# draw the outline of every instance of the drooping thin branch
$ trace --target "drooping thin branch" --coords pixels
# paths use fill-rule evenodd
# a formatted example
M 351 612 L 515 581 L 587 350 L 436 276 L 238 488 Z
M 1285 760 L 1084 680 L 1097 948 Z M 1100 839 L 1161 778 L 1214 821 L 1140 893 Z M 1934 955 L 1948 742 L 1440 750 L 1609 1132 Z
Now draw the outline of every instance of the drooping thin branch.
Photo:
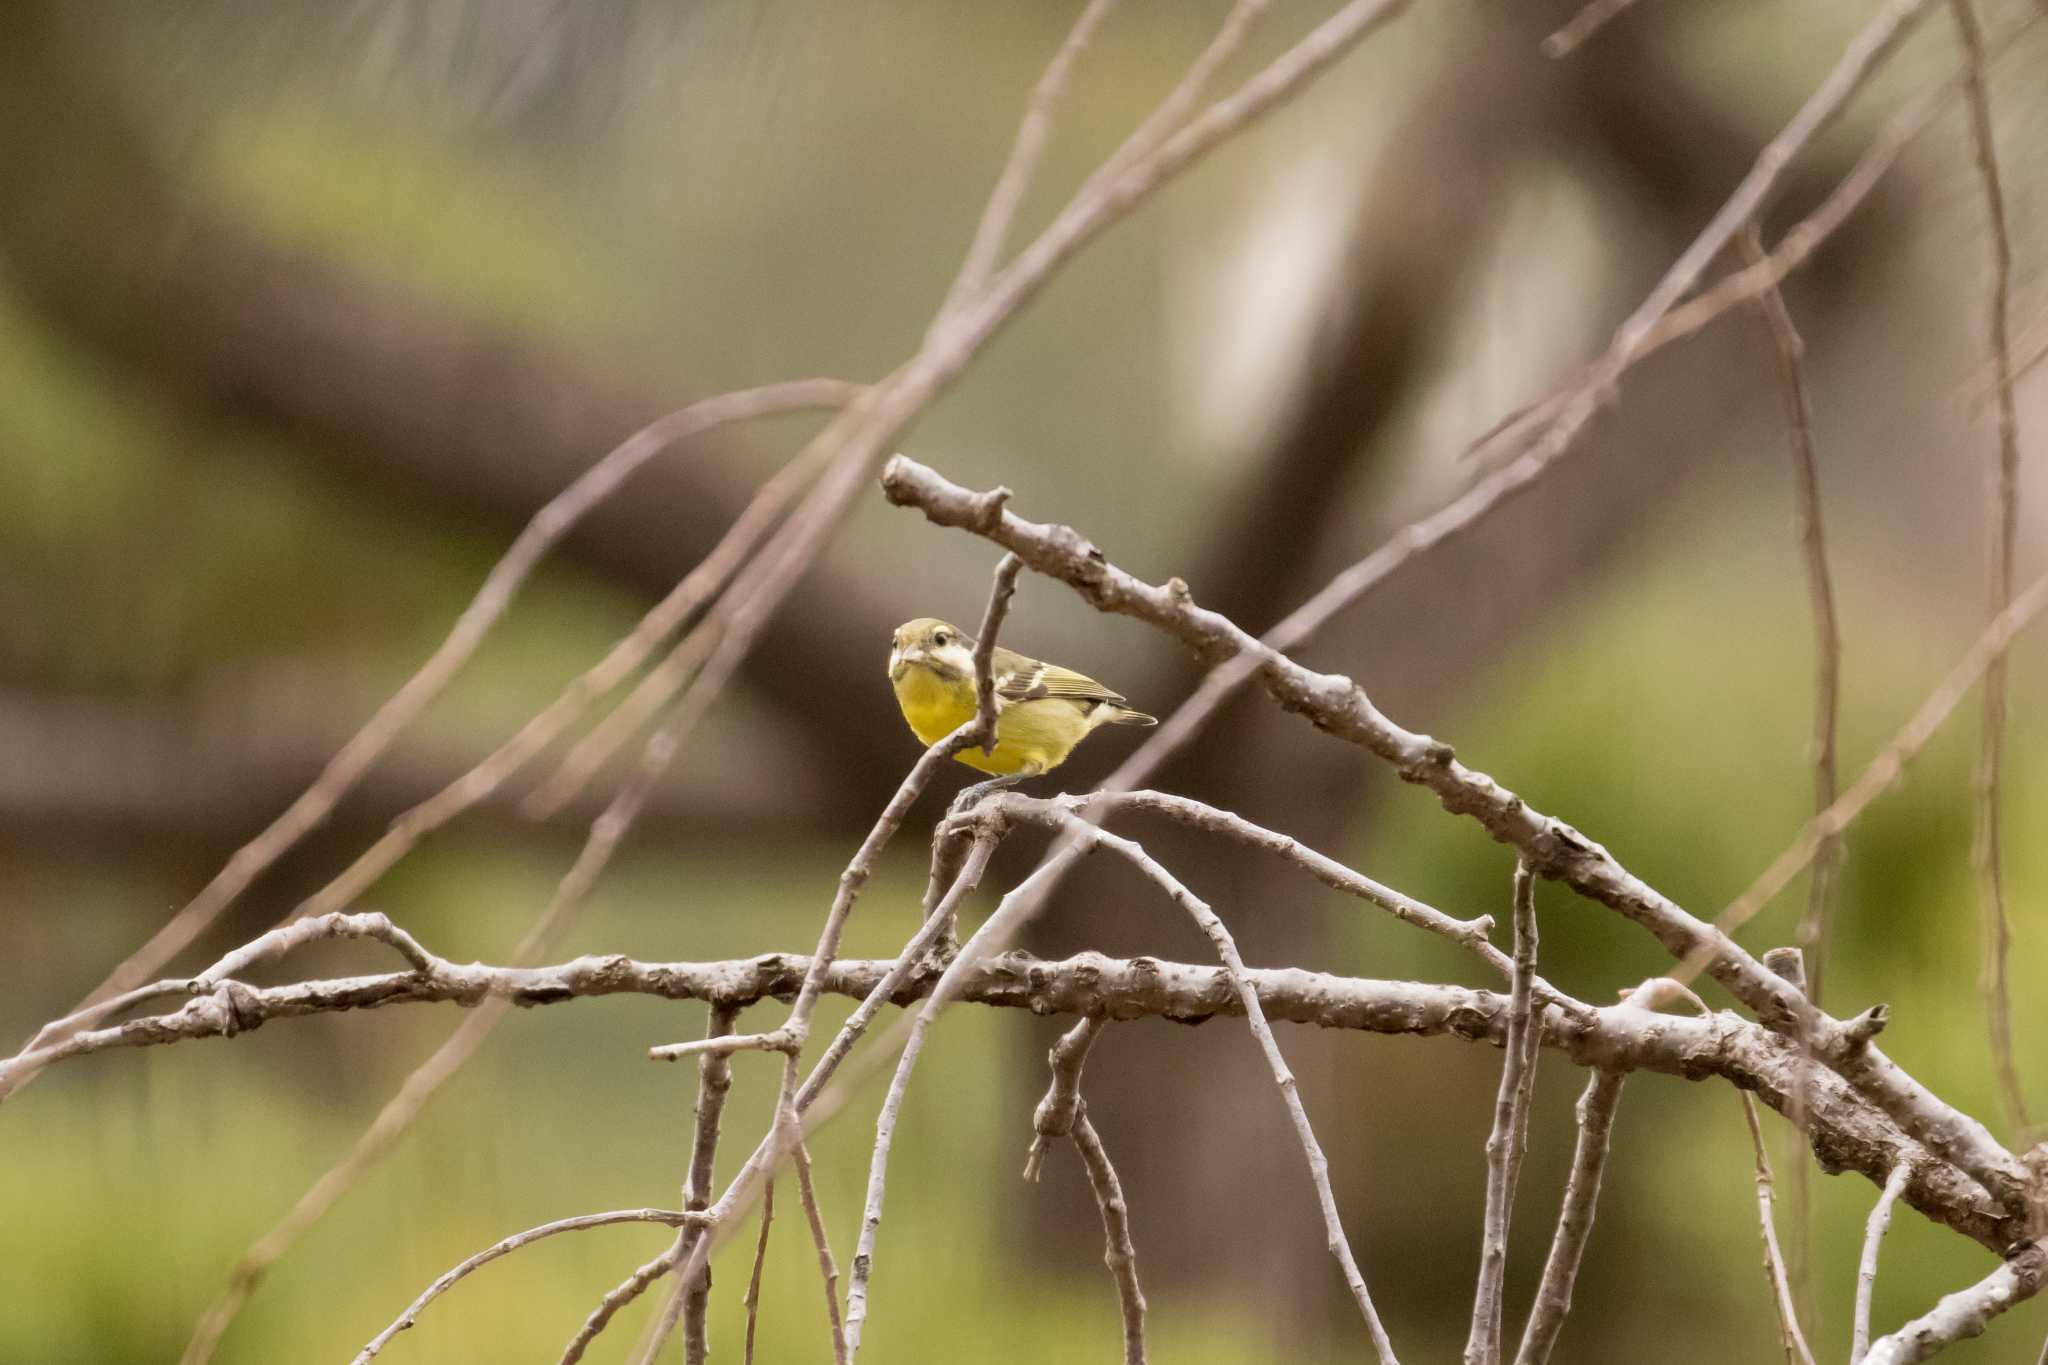
M 1299 1097 L 1298 1084 L 1269 1026 L 1232 935 L 1210 907 L 1194 895 L 1137 843 L 1086 824 L 1073 815 L 1061 814 L 1070 832 L 1118 853 L 1156 883 L 1174 903 L 1187 912 L 1212 943 L 1244 1005 L 1246 1020 L 1271 1068 L 1304 1153 L 1325 1222 L 1326 1245 L 1340 1267 L 1362 1315 L 1381 1365 L 1395 1365 L 1396 1357 L 1345 1234 L 1328 1173 L 1328 1164 Z
M 1124 1365 L 1145 1365 L 1144 1319 L 1147 1307 L 1139 1281 L 1127 1202 L 1107 1151 L 1089 1120 L 1079 1088 L 1082 1068 L 1104 1022 L 1101 1016 L 1086 1016 L 1058 1040 L 1048 1054 L 1051 1079 L 1047 1091 L 1034 1112 L 1033 1134 L 1023 1173 L 1026 1180 L 1038 1181 L 1049 1146 L 1063 1137 L 1072 1140 L 1086 1170 L 1104 1224 L 1106 1247 L 1104 1259 L 1116 1286 L 1124 1328 Z
M 89 1000 L 117 994 L 146 980 L 214 923 L 249 884 L 318 824 L 469 660 L 541 560 L 583 515 L 618 489 L 640 467 L 673 444 L 725 424 L 780 412 L 845 406 L 860 388 L 839 380 L 819 379 L 772 384 L 701 399 L 642 428 L 586 471 L 536 513 L 495 566 L 436 651 L 335 755 L 310 787 L 254 839 L 237 851 L 200 893 L 88 995 Z
M 774 1205 L 774 1182 L 771 1176 L 763 1185 L 761 1222 L 747 1289 L 742 1303 L 746 1316 L 742 1365 L 753 1365 L 754 1359 L 762 1278 L 772 1225 Z
M 1860 1365 L 1869 1349 L 1872 1294 L 1877 1270 L 1881 1243 L 1889 1227 L 1893 1208 L 1911 1173 L 1910 1163 L 1901 1162 L 1887 1179 L 1881 1192 L 1868 1217 L 1855 1294 L 1850 1365 Z
M 1773 1212 L 1773 1186 L 1771 1170 L 1753 1099 L 1744 1091 L 1740 1097 L 1754 1152 L 1756 1186 L 1764 1265 L 1780 1327 L 1781 1339 L 1788 1365 L 1814 1365 L 1814 1359 L 1801 1331 L 1776 1233 Z
M 1838 707 L 1841 641 L 1833 587 L 1827 557 L 1811 411 L 1803 371 L 1804 346 L 1780 291 L 1774 286 L 1757 297 L 1756 306 L 1771 335 L 1786 416 L 1795 491 L 1795 525 L 1805 572 L 1815 643 L 1815 692 L 1811 743 L 1816 812 L 1825 811 L 1836 800 Z M 1839 835 L 1823 839 L 1814 855 L 1808 901 L 1797 936 L 1804 953 L 1807 995 L 1817 1003 L 1824 1003 L 1823 985 L 1831 927 L 1831 909 L 1840 856 Z M 1759 235 L 1753 223 L 1742 238 L 1745 259 L 1753 266 L 1766 259 Z
M 354 1359 L 354 1365 L 367 1365 L 396 1335 L 413 1327 L 426 1307 L 464 1278 L 486 1264 L 540 1240 L 563 1233 L 629 1222 L 662 1224 L 671 1227 L 684 1227 L 699 1222 L 698 1216 L 682 1211 L 639 1208 L 570 1217 L 531 1228 L 507 1237 L 458 1264 L 439 1277 L 392 1322 L 367 1343 Z
M 1810 749 L 1814 770 L 1814 811 L 1825 811 L 1838 796 L 1837 749 L 1841 639 L 1824 533 L 1812 413 L 1804 377 L 1804 345 L 1781 293 L 1775 285 L 1757 297 L 1757 310 L 1771 338 L 1786 419 L 1795 490 L 1795 530 L 1800 547 L 1813 625 L 1815 656 L 1815 685 Z M 1840 838 L 1826 838 L 1816 850 L 1810 877 L 1807 904 L 1796 933 L 1799 984 L 1810 1000 L 1823 1005 L 1823 988 L 1832 935 L 1832 912 L 1841 856 Z M 1802 1160 L 1792 1165 L 1789 1198 L 1794 1253 L 1789 1271 L 1795 1304 L 1818 1329 L 1811 1274 L 1812 1244 L 1810 1173 Z M 1744 259 L 1752 268 L 1767 260 L 1757 224 L 1751 223 L 1741 238 Z
M 1988 616 L 1995 619 L 2011 604 L 2018 523 L 2018 421 L 2013 386 L 2009 317 L 2012 251 L 1987 80 L 1985 44 L 1972 0 L 1950 0 L 1949 7 L 1966 60 L 1967 100 L 1975 159 L 1984 193 L 1992 252 L 1988 331 L 1994 373 L 1998 439 L 1996 461 L 1988 486 L 1989 552 L 1987 558 Z M 1991 659 L 1983 678 L 1983 716 L 1975 779 L 1977 803 L 1973 857 L 1983 929 L 1983 986 L 1991 1048 L 2007 1118 L 2015 1134 L 2026 1134 L 2032 1126 L 2013 1056 L 2009 975 L 2010 924 L 2002 873 L 2002 767 L 2007 705 L 2007 664 L 2003 655 Z
M 1116 1284 L 1123 1323 L 1125 1365 L 1145 1365 L 1147 1358 L 1143 1324 L 1147 1307 L 1138 1278 L 1135 1247 L 1131 1235 L 1128 1206 L 1120 1182 L 1102 1141 L 1088 1118 L 1084 1101 L 1077 1113 L 1071 1137 L 1086 1169 L 1103 1221 L 1106 1241 L 1104 1260 Z
M 792 1122 L 785 1136 L 791 1160 L 796 1172 L 801 1201 L 812 1236 L 819 1264 L 833 1356 L 836 1365 L 845 1365 L 849 1358 L 849 1347 L 841 1318 L 838 1294 L 838 1271 L 830 1246 L 829 1237 L 816 1196 L 811 1160 L 800 1135 Z
M 1981 1335 L 1995 1317 L 2038 1293 L 2048 1278 L 2048 1248 L 2038 1241 L 2026 1244 L 1978 1284 L 1943 1297 L 1932 1310 L 1872 1344 L 1862 1365 L 1906 1365 L 1925 1360 L 1956 1341 Z
M 1006 510 L 993 520 L 975 515 L 981 497 L 900 454 L 883 469 L 883 492 L 898 505 L 915 506 L 937 524 L 973 531 L 1019 554 L 1033 570 L 1060 579 L 1100 610 L 1135 617 L 1171 634 L 1212 664 L 1233 654 L 1256 653 L 1264 687 L 1282 707 L 1310 718 L 1323 731 L 1358 745 L 1389 764 L 1401 778 L 1430 790 L 1449 812 L 1470 816 L 1498 840 L 1520 852 L 1537 872 L 1640 924 L 1680 960 L 1697 957 L 1717 980 L 1773 1027 L 1805 1029 L 1817 1055 L 1914 1137 L 1982 1183 L 2008 1210 L 2024 1207 L 2030 1176 L 1983 1125 L 1946 1102 L 1883 1055 L 1870 1041 L 1885 1019 L 1879 1008 L 1847 1026 L 1825 1014 L 1717 927 L 1701 921 L 1621 866 L 1607 851 L 1562 821 L 1546 815 L 1487 775 L 1458 763 L 1450 745 L 1395 725 L 1350 678 L 1316 672 L 1266 648 L 1226 617 L 1195 605 L 1184 584 L 1152 585 L 1116 567 L 1091 542 L 1070 527 L 1027 522 Z M 2048 599 L 2048 577 L 2005 614 L 1995 634 L 2006 635 Z
M 1517 863 L 1513 894 L 1513 971 L 1503 1068 L 1495 1104 L 1492 1130 L 1485 1145 L 1487 1172 L 1481 1258 L 1470 1329 L 1463 1357 L 1466 1365 L 1498 1365 L 1503 1313 L 1502 1296 L 1513 1199 L 1531 1090 L 1525 1080 L 1534 1057 L 1529 1034 L 1539 1025 L 1532 1012 L 1538 937 L 1534 901 L 1534 877 L 1526 863 Z

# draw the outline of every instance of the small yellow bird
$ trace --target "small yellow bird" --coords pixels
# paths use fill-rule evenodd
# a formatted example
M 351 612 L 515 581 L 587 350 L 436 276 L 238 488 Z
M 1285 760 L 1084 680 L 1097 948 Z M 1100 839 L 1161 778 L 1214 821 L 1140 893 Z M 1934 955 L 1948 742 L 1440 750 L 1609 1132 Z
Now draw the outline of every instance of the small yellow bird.
M 967 802 L 986 791 L 1047 772 L 1062 763 L 1088 734 L 1103 724 L 1152 726 L 1157 719 L 1127 706 L 1125 697 L 1079 673 L 997 646 L 991 656 L 997 711 L 993 751 L 970 747 L 955 755 L 959 762 L 998 777 L 962 793 Z M 934 618 L 918 618 L 898 627 L 893 635 L 887 670 L 905 719 L 920 742 L 930 746 L 973 718 L 976 712 L 975 639 L 951 624 Z

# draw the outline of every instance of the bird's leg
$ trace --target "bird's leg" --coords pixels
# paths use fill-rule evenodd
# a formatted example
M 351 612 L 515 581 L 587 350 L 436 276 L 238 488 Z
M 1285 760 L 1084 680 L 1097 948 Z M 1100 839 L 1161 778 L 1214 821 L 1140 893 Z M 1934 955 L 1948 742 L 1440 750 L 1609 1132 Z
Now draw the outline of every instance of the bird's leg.
M 1016 773 L 998 776 L 963 789 L 952 804 L 950 813 L 957 814 L 967 811 L 992 792 L 1006 788 L 1041 773 L 1043 769 L 1034 764 L 1027 764 Z

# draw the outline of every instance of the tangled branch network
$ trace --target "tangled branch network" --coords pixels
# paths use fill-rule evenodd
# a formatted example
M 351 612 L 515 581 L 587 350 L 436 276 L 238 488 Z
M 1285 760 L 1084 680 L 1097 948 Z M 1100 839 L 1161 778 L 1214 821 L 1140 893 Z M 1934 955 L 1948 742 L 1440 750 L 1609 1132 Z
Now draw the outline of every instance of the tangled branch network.
M 1348 2 L 1226 96 L 1209 93 L 1266 8 L 1240 0 L 1170 93 L 1007 265 L 1002 254 L 1050 134 L 1062 90 L 1114 0 L 1090 0 L 1041 77 L 960 270 L 915 354 L 880 382 L 801 381 L 704 399 L 630 439 L 535 516 L 434 655 L 291 806 L 101 986 L 0 1065 L 0 1098 L 49 1067 L 105 1052 L 240 1035 L 282 1019 L 435 1002 L 465 1007 L 464 1023 L 398 1090 L 349 1152 L 237 1264 L 185 1350 L 186 1365 L 208 1361 L 267 1271 L 395 1143 L 508 1012 L 625 993 L 708 1005 L 704 1035 L 648 1047 L 650 1058 L 697 1065 L 695 1132 L 678 1206 L 573 1214 L 501 1237 L 436 1279 L 366 1342 L 356 1360 L 372 1361 L 464 1280 L 540 1239 L 633 1222 L 668 1228 L 666 1248 L 628 1273 L 569 1334 L 557 1359 L 574 1362 L 636 1299 L 665 1286 L 634 1357 L 652 1361 L 679 1332 L 686 1360 L 707 1359 L 708 1261 L 758 1201 L 763 1213 L 745 1300 L 749 1361 L 778 1178 L 791 1171 L 823 1284 L 823 1338 L 841 1365 L 859 1355 L 876 1295 L 892 1140 L 926 1040 L 948 1004 L 1071 1016 L 1031 1128 L 1027 1176 L 1070 1143 L 1099 1205 L 1126 1362 L 1146 1359 L 1146 1305 L 1126 1189 L 1087 1109 L 1085 1062 L 1130 1019 L 1241 1020 L 1259 1045 L 1317 1201 L 1325 1241 L 1379 1360 L 1397 1360 L 1276 1025 L 1411 1035 L 1501 1048 L 1466 1365 L 1509 1359 L 1504 1273 L 1534 1076 L 1545 1058 L 1587 1070 L 1568 1181 L 1513 1361 L 1536 1365 L 1552 1357 L 1595 1224 L 1611 1130 L 1628 1076 L 1653 1072 L 1740 1091 L 1756 1142 L 1759 1227 L 1787 1359 L 1813 1359 L 1774 1224 L 1775 1189 L 1751 1095 L 1799 1133 L 1821 1170 L 1862 1174 L 1876 1191 L 1856 1281 L 1855 1359 L 1886 1364 L 1926 1359 L 2040 1290 L 2048 1275 L 2039 1151 L 2019 1153 L 1882 1053 L 1883 1005 L 1841 1018 L 1819 1002 L 1831 880 L 1817 875 L 1801 951 L 1751 954 L 1732 935 L 1804 868 L 1830 869 L 1843 832 L 1893 781 L 1980 678 L 1988 682 L 1978 858 L 1992 982 L 1989 1029 L 2001 1076 L 2012 1074 L 1997 841 L 2004 656 L 2048 604 L 2048 578 L 2015 590 L 2011 554 L 2017 440 L 2004 300 L 2011 255 L 1984 103 L 1985 70 L 2015 35 L 1983 33 L 1965 0 L 1954 3 L 1963 67 L 1893 115 L 1837 190 L 1772 248 L 1754 230 L 1785 169 L 1846 107 L 1934 3 L 1885 0 L 1712 218 L 1571 386 L 1495 426 L 1481 445 L 1511 451 L 1461 494 L 1342 573 L 1262 640 L 1198 602 L 1186 583 L 1141 581 L 1074 527 L 1017 516 L 1007 489 L 971 490 L 908 458 L 883 453 L 1071 257 L 1161 186 L 1296 92 L 1405 8 L 1398 0 Z M 1301 666 L 1288 653 L 1410 561 L 1477 524 L 1568 456 L 1590 421 L 1640 359 L 1747 304 L 1770 323 L 1799 470 L 1801 542 L 1825 660 L 1816 693 L 1816 814 L 1751 891 L 1712 920 L 1693 913 L 1626 868 L 1597 842 L 1383 713 L 1360 682 Z M 1003 551 L 977 638 L 977 714 L 914 764 L 841 874 L 813 950 L 725 961 L 647 962 L 615 954 L 548 962 L 646 802 L 759 634 L 878 472 L 886 500 Z M 1859 776 L 1838 785 L 1833 723 L 1839 654 L 1798 338 L 1777 287 L 1850 215 L 1908 142 L 1956 97 L 1972 100 L 1979 166 L 1998 245 L 1993 364 L 2004 398 L 1991 515 L 2000 532 L 1984 633 L 1937 690 Z M 460 670 L 565 529 L 670 443 L 724 423 L 807 406 L 837 414 L 744 511 L 721 543 L 619 644 L 473 770 L 421 804 L 279 925 L 191 976 L 164 971 L 250 884 L 316 826 Z M 1099 791 L 1049 798 L 992 792 L 938 822 L 919 927 L 886 959 L 846 959 L 839 949 L 864 887 L 931 779 L 956 754 L 992 743 L 997 710 L 990 660 L 1021 574 L 1031 572 L 1179 641 L 1210 670 L 1201 687 Z M 1238 814 L 1145 785 L 1235 690 L 1251 684 L 1337 742 L 1354 746 L 1515 852 L 1502 949 L 1495 917 L 1448 914 Z M 620 748 L 639 741 L 638 761 L 508 962 L 456 963 L 360 900 L 418 842 L 528 768 L 582 716 L 639 672 L 640 680 L 532 796 L 537 809 L 560 809 Z M 1246 966 L 1229 925 L 1232 909 L 1202 901 L 1130 829 L 1167 820 L 1304 875 L 1471 955 L 1489 988 Z M 1125 861 L 1202 932 L 1213 964 L 1083 954 L 1045 962 L 1010 946 L 1075 861 L 1095 852 Z M 1603 1007 L 1565 994 L 1540 974 L 1537 881 L 1553 881 L 1649 933 L 1675 965 Z M 1882 1238 L 1898 1203 L 1994 1253 L 1998 1268 L 1873 1341 L 1869 1307 Z M 807 1146 L 857 1081 L 893 1060 L 843 1292 Z M 721 1190 L 714 1177 L 734 1067 L 781 1062 L 774 1116 Z M 319 941 L 380 943 L 399 959 L 388 972 L 259 986 L 250 973 Z M 962 940 L 961 917 L 1001 845 L 1020 828 L 1050 831 L 1051 849 Z M 1623 5 L 1599 2 L 1550 47 L 1567 55 Z M 1741 1008 L 1709 1011 L 1685 983 L 1704 972 Z M 829 1038 L 815 1020 L 826 995 L 858 1002 Z M 1748 264 L 1709 284 L 1706 272 L 1738 243 Z M 772 1025 L 742 1032 L 743 1015 L 787 1003 Z

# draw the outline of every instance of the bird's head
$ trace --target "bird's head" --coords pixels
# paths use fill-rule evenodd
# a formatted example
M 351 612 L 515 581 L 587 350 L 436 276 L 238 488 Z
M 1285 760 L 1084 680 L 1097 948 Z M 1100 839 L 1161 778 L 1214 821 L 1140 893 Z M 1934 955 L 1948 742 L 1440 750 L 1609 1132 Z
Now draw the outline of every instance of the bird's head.
M 911 666 L 924 667 L 941 676 L 954 679 L 972 677 L 974 639 L 946 621 L 933 618 L 918 618 L 898 627 L 893 634 L 888 669 L 891 680 L 898 680 Z

